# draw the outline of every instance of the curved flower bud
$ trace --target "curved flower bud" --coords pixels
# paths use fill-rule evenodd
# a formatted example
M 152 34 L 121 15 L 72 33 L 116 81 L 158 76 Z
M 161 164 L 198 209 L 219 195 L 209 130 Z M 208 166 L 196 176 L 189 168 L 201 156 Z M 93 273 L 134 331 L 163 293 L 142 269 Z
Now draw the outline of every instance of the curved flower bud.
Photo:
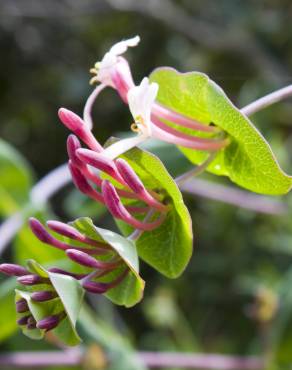
M 56 297 L 57 297 L 57 293 L 53 291 L 39 291 L 37 292 L 33 292 L 31 295 L 31 299 L 37 302 L 42 302 L 50 300 Z
M 64 108 L 60 108 L 58 112 L 58 115 L 61 121 L 67 128 L 73 132 L 90 148 L 95 151 L 99 152 L 103 151 L 103 148 L 98 142 L 95 138 L 90 130 L 84 122 L 78 115 L 73 112 L 69 110 Z
M 164 218 L 163 216 L 153 222 L 147 223 L 142 222 L 134 218 L 123 205 L 119 196 L 113 185 L 108 181 L 104 180 L 102 184 L 102 192 L 106 204 L 113 217 L 120 219 L 124 221 L 130 225 L 138 229 L 145 230 L 152 230 L 158 227 L 163 222 Z
M 112 269 L 116 267 L 120 264 L 121 260 L 117 260 L 113 262 L 105 262 L 97 261 L 97 260 L 86 253 L 80 251 L 67 249 L 69 250 L 66 251 L 67 256 L 74 261 L 83 266 L 104 270 L 108 270 Z
M 24 275 L 20 277 L 17 278 L 17 280 L 20 284 L 25 285 L 34 285 L 46 283 L 50 283 L 50 280 L 47 278 L 42 277 L 38 275 L 32 274 L 28 274 L 30 275 Z
M 130 110 L 133 117 L 135 121 L 136 128 L 133 128 L 134 132 L 135 130 L 146 136 L 151 136 L 152 131 L 151 128 L 151 113 L 153 105 L 157 96 L 158 91 L 159 87 L 157 83 L 150 83 L 148 78 L 145 76 L 139 86 L 135 86 L 131 88 L 128 92 L 127 96 Z
M 36 326 L 39 330 L 40 329 L 48 331 L 53 329 L 58 326 L 58 325 L 62 319 L 66 316 L 64 312 L 57 315 L 52 315 L 45 318 L 37 322 Z
M 30 218 L 29 220 L 29 224 L 32 231 L 39 240 L 54 247 L 62 250 L 73 249 L 81 249 L 86 252 L 90 254 L 100 254 L 104 253 L 104 250 L 100 250 L 100 248 L 94 248 L 90 249 L 81 247 L 79 248 L 64 242 L 53 237 L 46 229 L 38 220 L 34 218 Z M 96 242 L 94 246 L 95 247 L 99 247 L 104 248 L 104 244 L 102 243 L 98 243 Z
M 15 264 L 14 264 L 5 263 L 0 265 L 0 272 L 1 272 L 9 276 L 21 276 L 29 274 L 29 272 L 23 267 L 19 265 Z

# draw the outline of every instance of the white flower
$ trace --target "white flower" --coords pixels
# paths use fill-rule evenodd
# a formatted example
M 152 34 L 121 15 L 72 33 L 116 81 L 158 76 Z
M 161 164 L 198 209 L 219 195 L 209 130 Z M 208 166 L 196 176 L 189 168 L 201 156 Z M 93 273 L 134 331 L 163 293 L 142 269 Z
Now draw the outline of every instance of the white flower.
M 136 128 L 134 128 L 134 131 L 138 131 L 143 134 L 147 136 L 151 136 L 151 111 L 157 95 L 159 87 L 157 83 L 150 83 L 148 78 L 146 76 L 142 81 L 140 85 L 134 87 L 129 90 L 127 96 L 128 100 L 129 108 L 134 119 Z
M 114 87 L 112 80 L 111 74 L 113 70 L 118 62 L 119 56 L 123 54 L 127 51 L 128 47 L 134 47 L 138 44 L 140 40 L 139 36 L 132 37 L 133 38 L 121 41 L 112 46 L 110 50 L 106 53 L 101 61 L 95 64 L 95 68 L 91 69 L 92 74 L 93 73 L 97 75 L 91 79 L 91 83 L 98 81 L 105 85 L 109 86 Z

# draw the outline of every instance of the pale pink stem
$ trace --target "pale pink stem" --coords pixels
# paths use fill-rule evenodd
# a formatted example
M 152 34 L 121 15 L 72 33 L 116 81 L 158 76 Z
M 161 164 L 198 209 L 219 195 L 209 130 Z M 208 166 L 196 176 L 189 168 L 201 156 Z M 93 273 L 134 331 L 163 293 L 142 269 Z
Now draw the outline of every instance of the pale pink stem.
M 190 118 L 185 116 L 170 109 L 165 107 L 158 103 L 153 104 L 152 113 L 156 118 L 161 118 L 172 122 L 178 125 L 195 130 L 199 131 L 210 132 L 216 132 L 219 130 L 216 127 L 203 124 Z
M 100 84 L 92 91 L 87 100 L 84 107 L 83 115 L 83 119 L 85 124 L 88 128 L 88 129 L 92 130 L 93 126 L 92 113 L 92 108 L 94 103 L 100 92 L 107 86 L 103 84 Z
M 228 144 L 228 139 L 220 140 L 200 138 L 191 136 L 187 139 L 184 134 L 180 133 L 177 131 L 171 128 L 165 124 L 154 118 L 152 128 L 152 136 L 155 138 L 184 147 L 200 150 L 213 151 L 218 150 L 224 147 Z

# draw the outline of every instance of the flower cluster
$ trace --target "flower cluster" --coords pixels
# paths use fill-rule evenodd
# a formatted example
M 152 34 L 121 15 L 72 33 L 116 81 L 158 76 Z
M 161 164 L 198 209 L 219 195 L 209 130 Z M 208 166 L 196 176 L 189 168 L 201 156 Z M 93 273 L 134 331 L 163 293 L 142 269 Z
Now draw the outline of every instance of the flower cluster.
M 126 302 L 117 298 L 116 292 L 111 295 L 120 304 L 131 305 L 137 303 L 142 297 L 144 283 L 139 274 L 139 258 L 134 242 L 144 233 L 151 232 L 162 226 L 167 219 L 178 219 L 177 224 L 188 224 L 183 228 L 181 240 L 188 245 L 180 250 L 181 261 L 176 261 L 177 269 L 168 273 L 172 278 L 182 271 L 191 255 L 192 235 L 189 229 L 188 214 L 181 204 L 182 198 L 174 182 L 170 186 L 175 196 L 170 196 L 164 182 L 156 181 L 157 186 L 151 186 L 139 171 L 139 167 L 124 154 L 149 138 L 156 138 L 180 146 L 214 153 L 228 144 L 217 127 L 201 123 L 163 106 L 156 101 L 159 89 L 158 84 L 151 82 L 145 77 L 139 85 L 135 85 L 128 62 L 122 55 L 130 47 L 136 46 L 140 39 L 136 37 L 115 44 L 91 71 L 95 76 L 91 79 L 91 83 L 99 83 L 88 99 L 85 105 L 83 118 L 65 108 L 61 108 L 58 113 L 60 120 L 71 132 L 67 140 L 68 164 L 74 184 L 81 193 L 96 201 L 105 205 L 113 217 L 124 222 L 133 229 L 132 234 L 126 238 L 107 230 L 98 228 L 87 220 L 83 229 L 78 227 L 78 220 L 70 224 L 63 223 L 59 221 L 48 221 L 46 227 L 35 218 L 30 218 L 30 227 L 35 236 L 45 244 L 64 251 L 68 259 L 68 270 L 57 267 L 52 267 L 46 270 L 35 262 L 28 262 L 28 269 L 17 265 L 7 264 L 0 265 L 0 272 L 15 277 L 25 290 L 16 290 L 16 308 L 18 315 L 18 323 L 24 331 L 38 330 L 43 332 L 59 328 L 65 321 L 70 323 L 74 337 L 76 317 L 72 318 L 67 307 L 66 297 L 59 288 L 70 281 L 77 290 L 110 296 L 114 287 L 123 291 L 123 284 L 133 287 L 133 296 Z M 133 137 L 113 141 L 107 147 L 103 147 L 92 134 L 92 122 L 91 111 L 93 103 L 101 91 L 108 86 L 116 90 L 124 103 L 128 105 L 134 121 L 131 126 L 132 131 L 138 133 Z M 167 199 L 175 199 L 181 209 L 172 218 L 166 216 L 176 207 Z M 166 269 L 163 261 L 156 261 L 154 265 L 158 264 L 165 274 Z M 164 177 L 171 183 L 172 179 L 165 169 Z M 192 134 L 182 132 L 181 128 L 191 129 Z M 145 261 L 149 262 L 149 256 L 144 254 Z M 157 167 L 164 171 L 163 165 Z M 204 137 L 199 137 L 202 132 Z
M 58 295 L 49 278 L 35 272 L 33 273 L 27 269 L 17 264 L 2 264 L 0 267 L 1 272 L 9 276 L 16 276 L 19 284 L 21 284 L 28 293 L 23 295 L 17 294 L 15 303 L 17 315 L 17 324 L 21 327 L 31 331 L 38 329 L 42 330 L 49 331 L 57 327 L 60 323 L 67 315 L 62 305 L 60 305 L 57 311 L 50 315 L 45 316 L 38 320 L 30 306 L 34 303 L 41 303 L 45 304 L 49 301 L 59 301 Z

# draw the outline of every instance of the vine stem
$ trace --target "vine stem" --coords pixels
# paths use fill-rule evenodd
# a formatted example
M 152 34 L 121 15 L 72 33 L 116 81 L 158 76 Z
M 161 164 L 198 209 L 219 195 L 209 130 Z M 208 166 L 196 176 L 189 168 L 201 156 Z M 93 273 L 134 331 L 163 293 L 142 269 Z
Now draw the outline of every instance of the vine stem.
M 249 116 L 265 108 L 282 100 L 292 96 L 292 85 L 289 85 L 269 94 L 261 98 L 260 98 L 246 106 L 241 109 L 241 112 L 247 116 Z
M 30 193 L 30 197 L 33 204 L 37 206 L 45 204 L 49 199 L 52 196 L 60 189 L 71 182 L 71 178 L 67 168 L 67 164 L 63 164 L 50 172 L 33 187 Z M 292 84 L 267 95 L 242 108 L 241 112 L 248 116 L 249 116 L 271 105 L 291 96 L 292 96 Z M 10 217 L 0 225 L 0 255 L 2 254 L 5 248 L 24 223 L 25 211 L 21 210 Z M 85 115 L 91 114 L 92 105 L 98 94 L 102 89 L 100 84 L 92 93 L 88 99 L 86 104 L 87 104 Z M 97 90 L 99 86 L 101 90 Z M 237 199 L 234 204 L 237 204 Z M 241 206 L 240 201 L 238 206 Z M 196 167 L 193 171 L 196 171 Z
M 194 354 L 186 353 L 164 352 L 136 352 L 137 358 L 145 365 L 150 368 L 159 368 L 178 367 L 188 369 L 231 370 L 259 370 L 264 368 L 264 362 L 263 358 L 254 356 L 245 357 L 221 355 L 217 354 Z M 50 366 L 73 366 L 79 365 L 82 361 L 84 353 L 81 349 L 74 349 L 72 350 L 59 351 L 29 352 L 24 352 L 4 353 L 0 355 L 0 364 L 1 368 L 5 366 L 21 368 L 47 367 Z
M 216 152 L 218 151 L 210 153 L 210 154 L 204 162 L 199 165 L 195 167 L 189 171 L 179 176 L 175 179 L 175 182 L 180 186 L 192 177 L 197 176 L 203 172 L 215 158 L 218 152 Z

